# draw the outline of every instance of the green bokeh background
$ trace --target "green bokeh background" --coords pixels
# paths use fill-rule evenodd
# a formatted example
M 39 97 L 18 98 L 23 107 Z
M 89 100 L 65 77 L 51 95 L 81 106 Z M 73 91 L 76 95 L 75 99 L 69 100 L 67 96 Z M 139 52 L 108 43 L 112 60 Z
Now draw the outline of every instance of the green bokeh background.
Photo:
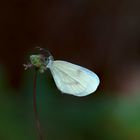
M 136 140 L 140 139 L 140 101 L 139 94 L 136 93 L 131 96 L 123 97 L 106 95 L 108 94 L 97 91 L 96 93 L 83 98 L 76 97 L 65 94 L 62 94 L 57 90 L 50 74 L 50 72 L 46 72 L 45 74 L 39 74 L 37 81 L 37 100 L 39 113 L 43 130 L 43 134 L 46 140 L 105 140 Z M 34 116 L 32 101 L 32 91 L 34 71 L 25 71 L 24 76 L 23 83 L 21 88 L 18 92 L 9 87 L 8 86 L 4 69 L 1 66 L 0 73 L 0 84 L 2 88 L 0 88 L 0 140 L 37 140 L 38 138 L 37 129 L 36 131 Z

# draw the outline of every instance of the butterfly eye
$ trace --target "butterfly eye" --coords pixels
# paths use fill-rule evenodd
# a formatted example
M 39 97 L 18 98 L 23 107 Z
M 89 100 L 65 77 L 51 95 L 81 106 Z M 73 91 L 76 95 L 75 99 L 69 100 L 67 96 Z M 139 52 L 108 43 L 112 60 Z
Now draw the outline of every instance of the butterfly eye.
M 45 61 L 47 65 L 50 61 L 49 57 L 48 56 L 45 60 Z
M 48 59 L 46 56 L 44 60 L 46 61 L 44 62 L 48 61 Z

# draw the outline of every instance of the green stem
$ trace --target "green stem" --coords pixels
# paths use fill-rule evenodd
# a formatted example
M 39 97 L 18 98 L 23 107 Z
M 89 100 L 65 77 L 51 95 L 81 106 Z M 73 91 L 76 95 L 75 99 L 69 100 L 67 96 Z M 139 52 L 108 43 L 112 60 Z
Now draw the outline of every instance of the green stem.
M 41 127 L 38 113 L 37 109 L 37 105 L 36 94 L 36 87 L 37 83 L 36 85 L 37 81 L 37 75 L 38 71 L 36 69 L 34 79 L 33 92 L 33 104 L 35 117 L 36 125 L 39 137 L 39 140 L 43 140 L 42 130 Z

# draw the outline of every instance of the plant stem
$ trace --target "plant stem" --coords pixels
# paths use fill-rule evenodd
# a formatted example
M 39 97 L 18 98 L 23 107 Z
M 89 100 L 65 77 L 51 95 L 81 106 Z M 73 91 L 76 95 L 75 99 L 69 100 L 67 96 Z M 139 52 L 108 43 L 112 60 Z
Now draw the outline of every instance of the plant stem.
M 33 92 L 33 104 L 35 117 L 36 125 L 39 137 L 39 140 L 43 140 L 42 130 L 41 127 L 38 113 L 37 108 L 37 104 L 36 95 L 36 91 L 37 79 L 37 75 L 38 71 L 36 69 L 35 71 L 34 79 Z

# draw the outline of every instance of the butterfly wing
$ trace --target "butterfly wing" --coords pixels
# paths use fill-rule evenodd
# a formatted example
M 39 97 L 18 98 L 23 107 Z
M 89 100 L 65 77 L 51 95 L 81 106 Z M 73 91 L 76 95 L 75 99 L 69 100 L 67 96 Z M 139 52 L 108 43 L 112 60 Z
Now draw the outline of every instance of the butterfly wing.
M 71 94 L 77 96 L 85 96 L 93 92 L 97 89 L 98 86 L 100 81 L 99 80 L 98 76 L 93 72 L 87 69 L 77 65 L 73 64 L 69 62 L 57 60 L 55 61 L 53 61 L 53 62 L 50 67 L 49 67 L 52 74 L 55 82 L 59 90 L 64 93 Z

